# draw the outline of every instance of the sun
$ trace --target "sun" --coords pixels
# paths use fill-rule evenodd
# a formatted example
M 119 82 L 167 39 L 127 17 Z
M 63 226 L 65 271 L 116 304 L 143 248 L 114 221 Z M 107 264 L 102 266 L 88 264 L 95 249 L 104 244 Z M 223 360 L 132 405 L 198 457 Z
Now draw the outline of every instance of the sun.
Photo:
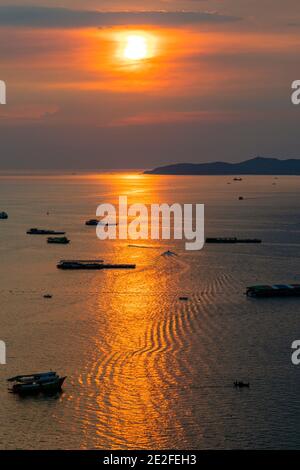
M 126 43 L 124 51 L 124 58 L 130 60 L 136 61 L 144 59 L 148 57 L 149 50 L 147 41 L 145 37 L 141 35 L 129 35 L 126 40 Z

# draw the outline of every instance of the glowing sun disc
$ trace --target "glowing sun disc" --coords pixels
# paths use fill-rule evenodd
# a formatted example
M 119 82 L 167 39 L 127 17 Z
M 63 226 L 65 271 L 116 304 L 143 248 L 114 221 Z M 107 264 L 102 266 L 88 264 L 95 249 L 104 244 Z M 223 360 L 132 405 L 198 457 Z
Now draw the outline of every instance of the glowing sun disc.
M 124 57 L 129 60 L 141 60 L 146 58 L 148 54 L 148 47 L 147 42 L 145 37 L 137 35 L 130 35 L 132 36 L 128 36 L 126 46 L 124 52 Z

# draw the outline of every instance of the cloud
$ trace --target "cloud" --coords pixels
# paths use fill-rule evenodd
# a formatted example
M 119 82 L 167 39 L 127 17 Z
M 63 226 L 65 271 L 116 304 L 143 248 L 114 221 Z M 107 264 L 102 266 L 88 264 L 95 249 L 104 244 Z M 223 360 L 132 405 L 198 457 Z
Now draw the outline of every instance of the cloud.
M 226 23 L 240 20 L 241 18 L 235 16 L 223 15 L 213 12 L 175 11 L 117 11 L 111 12 L 107 11 L 75 10 L 63 8 L 54 8 L 31 6 L 33 7 L 15 6 L 0 6 L 0 26 L 14 26 L 44 28 L 64 28 L 114 26 L 129 25 L 174 25 L 204 23 Z
M 182 112 L 176 111 L 163 112 L 162 111 L 155 113 L 144 113 L 119 119 L 108 124 L 108 127 L 136 126 L 153 125 L 163 124 L 170 125 L 178 123 L 188 123 L 197 122 L 214 123 L 218 122 L 231 121 L 234 119 L 238 119 L 240 116 L 233 112 L 211 111 L 186 111 Z

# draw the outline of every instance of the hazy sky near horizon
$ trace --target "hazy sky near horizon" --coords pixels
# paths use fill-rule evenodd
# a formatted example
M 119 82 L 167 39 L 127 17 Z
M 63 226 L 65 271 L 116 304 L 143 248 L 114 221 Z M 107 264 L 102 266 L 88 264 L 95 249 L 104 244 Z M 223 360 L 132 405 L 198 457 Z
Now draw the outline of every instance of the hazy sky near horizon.
M 0 80 L 5 80 L 7 87 L 7 105 L 0 105 L 0 168 L 148 168 L 173 162 L 240 161 L 256 155 L 300 158 L 299 126 L 300 122 L 300 108 L 291 104 L 291 83 L 300 77 L 299 63 L 300 45 L 300 0 L 146 0 L 39 0 L 34 7 L 33 0 L 14 1 L 0 0 Z

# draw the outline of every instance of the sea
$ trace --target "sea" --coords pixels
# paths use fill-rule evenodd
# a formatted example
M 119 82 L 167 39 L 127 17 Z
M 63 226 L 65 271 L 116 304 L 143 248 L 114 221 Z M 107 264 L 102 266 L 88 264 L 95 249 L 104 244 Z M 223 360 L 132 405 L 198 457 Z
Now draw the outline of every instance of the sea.
M 0 338 L 6 345 L 6 365 L 0 365 L 0 449 L 300 449 L 300 366 L 292 365 L 292 342 L 300 338 L 300 298 L 255 299 L 245 296 L 247 285 L 300 283 L 300 181 L 298 176 L 243 176 L 240 182 L 230 176 L 166 176 L 144 175 L 139 171 L 121 172 L 70 172 L 0 173 L 0 211 L 6 211 L 10 218 L 0 221 Z M 205 204 L 205 237 L 262 238 L 262 244 L 207 244 L 200 251 L 186 251 L 183 240 L 98 240 L 95 227 L 86 227 L 85 221 L 95 217 L 98 204 L 117 204 L 120 195 L 128 197 L 128 203 Z M 62 393 L 52 396 L 21 397 L 9 393 L 7 378 L 14 375 L 46 371 L 51 369 L 66 377 Z M 108 271 L 60 271 L 56 266 L 61 259 L 103 259 L 110 263 L 136 263 L 136 270 Z M 72 242 L 68 245 L 47 245 L 45 236 L 30 236 L 25 232 L 32 227 L 65 231 Z M 235 380 L 250 382 L 250 388 L 235 389 L 232 384 Z M 167 249 L 178 256 L 162 256 Z M 44 294 L 52 294 L 52 299 L 45 299 Z

